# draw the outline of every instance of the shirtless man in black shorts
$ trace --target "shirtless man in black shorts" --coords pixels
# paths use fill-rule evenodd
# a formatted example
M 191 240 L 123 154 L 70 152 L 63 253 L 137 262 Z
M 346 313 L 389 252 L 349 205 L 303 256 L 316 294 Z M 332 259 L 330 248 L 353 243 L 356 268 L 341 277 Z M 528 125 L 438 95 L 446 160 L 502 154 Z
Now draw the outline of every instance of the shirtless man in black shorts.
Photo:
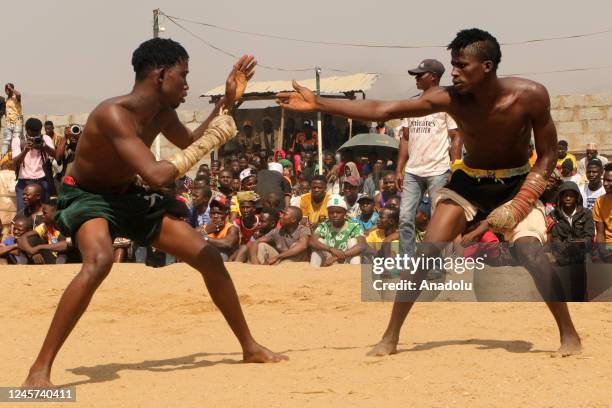
M 550 100 L 546 88 L 540 84 L 521 78 L 498 78 L 496 72 L 501 59 L 501 51 L 497 41 L 490 33 L 477 29 L 462 30 L 448 47 L 451 52 L 453 86 L 431 88 L 416 99 L 389 102 L 372 100 L 348 101 L 317 97 L 309 90 L 294 82 L 295 92 L 277 94 L 278 102 L 282 108 L 305 112 L 320 111 L 361 120 L 378 122 L 398 118 L 423 116 L 437 112 L 447 112 L 454 118 L 462 132 L 467 153 L 464 164 L 454 171 L 449 184 L 440 191 L 436 208 L 426 233 L 425 242 L 415 256 L 437 256 L 443 243 L 450 242 L 463 232 L 468 221 L 486 218 L 491 228 L 504 234 L 507 241 L 512 242 L 519 260 L 530 273 L 554 317 L 560 332 L 561 346 L 556 355 L 568 355 L 578 353 L 581 348 L 581 342 L 572 322 L 566 303 L 555 300 L 562 299 L 561 285 L 543 251 L 542 245 L 545 241 L 545 222 L 539 197 L 546 187 L 546 180 L 556 164 L 556 130 L 550 114 Z M 396 299 L 390 321 L 381 341 L 369 354 L 380 356 L 396 353 L 401 326 L 414 303 Z M 532 169 L 528 164 L 528 147 L 533 129 L 538 158 Z
M 40 352 L 30 370 L 23 387 L 38 388 L 51 388 L 50 371 L 57 353 L 87 307 L 95 291 L 109 273 L 113 263 L 113 236 L 120 235 L 144 245 L 151 245 L 184 261 L 201 273 L 212 298 L 241 344 L 244 362 L 276 362 L 287 359 L 258 344 L 252 336 L 241 309 L 235 288 L 218 252 L 197 231 L 177 217 L 181 208 L 174 199 L 147 191 L 135 185 L 137 174 L 152 188 L 159 188 L 178 178 L 207 153 L 213 144 L 220 144 L 235 135 L 235 124 L 228 115 L 217 116 L 222 107 L 230 110 L 241 97 L 257 63 L 252 56 L 243 56 L 234 66 L 226 82 L 226 93 L 208 119 L 194 131 L 187 129 L 179 120 L 175 110 L 187 95 L 188 54 L 181 45 L 171 40 L 156 38 L 141 44 L 131 57 L 137 79 L 131 93 L 104 101 L 91 112 L 78 145 L 74 163 L 60 188 L 56 219 L 57 227 L 76 244 L 83 258 L 82 268 L 66 289 L 61 298 Z M 149 148 L 159 132 L 183 151 L 166 160 L 157 161 Z

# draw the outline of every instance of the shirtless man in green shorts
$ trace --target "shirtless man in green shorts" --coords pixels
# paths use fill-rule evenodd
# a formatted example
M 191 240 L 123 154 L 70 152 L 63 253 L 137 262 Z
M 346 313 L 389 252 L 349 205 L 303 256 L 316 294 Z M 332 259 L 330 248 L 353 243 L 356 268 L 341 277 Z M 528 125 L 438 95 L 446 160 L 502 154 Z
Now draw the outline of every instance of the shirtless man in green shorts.
M 171 40 L 156 38 L 141 44 L 133 54 L 132 63 L 136 75 L 135 84 L 131 93 L 104 101 L 91 112 L 77 148 L 75 161 L 60 190 L 56 218 L 58 228 L 76 244 L 83 258 L 82 269 L 69 285 L 61 298 L 40 352 L 30 370 L 23 387 L 38 388 L 52 387 L 50 380 L 51 367 L 60 348 L 87 307 L 95 291 L 109 273 L 113 263 L 113 237 L 118 234 L 144 245 L 151 245 L 182 260 L 200 272 L 214 302 L 222 313 L 241 345 L 244 362 L 279 362 L 287 357 L 272 352 L 256 342 L 250 332 L 239 303 L 235 288 L 217 250 L 208 244 L 197 231 L 176 217 L 178 208 L 174 200 L 162 195 L 149 193 L 134 185 L 137 174 L 154 189 L 165 185 L 179 177 L 207 153 L 202 143 L 210 145 L 209 128 L 233 125 L 232 129 L 221 129 L 227 138 L 235 136 L 235 125 L 232 119 L 217 117 L 221 108 L 231 109 L 241 97 L 257 63 L 252 56 L 243 56 L 234 66 L 226 81 L 226 93 L 213 112 L 201 126 L 191 132 L 180 122 L 175 110 L 187 95 L 188 54 L 181 45 Z M 168 160 L 156 160 L 149 147 L 159 132 L 183 151 Z
M 386 102 L 373 100 L 345 101 L 315 96 L 310 90 L 294 83 L 295 92 L 276 95 L 282 108 L 305 112 L 318 111 L 344 116 L 359 120 L 378 122 L 397 118 L 425 116 L 437 112 L 447 112 L 454 118 L 462 132 L 467 153 L 464 163 L 453 172 L 450 182 L 440 191 L 436 208 L 427 230 L 423 245 L 416 256 L 436 257 L 444 243 L 448 243 L 464 231 L 467 222 L 486 218 L 491 228 L 504 233 L 506 240 L 513 243 L 519 261 L 529 271 L 555 319 L 560 333 L 561 346 L 557 354 L 562 356 L 578 353 L 581 348 L 581 342 L 572 322 L 566 303 L 557 300 L 563 299 L 561 284 L 544 253 L 542 245 L 545 241 L 546 227 L 542 206 L 538 199 L 546 187 L 546 181 L 555 166 L 557 145 L 556 130 L 550 114 L 550 100 L 546 88 L 540 84 L 521 78 L 498 78 L 496 72 L 502 57 L 498 41 L 489 33 L 478 29 L 461 30 L 448 47 L 451 52 L 453 86 L 431 88 L 416 99 Z M 381 341 L 369 354 L 379 356 L 396 353 L 401 327 L 415 300 L 416 292 L 407 303 L 404 298 L 396 298 L 390 321 Z M 538 158 L 532 169 L 528 163 L 528 148 L 532 129 Z M 416 275 L 424 277 L 423 271 L 417 271 Z

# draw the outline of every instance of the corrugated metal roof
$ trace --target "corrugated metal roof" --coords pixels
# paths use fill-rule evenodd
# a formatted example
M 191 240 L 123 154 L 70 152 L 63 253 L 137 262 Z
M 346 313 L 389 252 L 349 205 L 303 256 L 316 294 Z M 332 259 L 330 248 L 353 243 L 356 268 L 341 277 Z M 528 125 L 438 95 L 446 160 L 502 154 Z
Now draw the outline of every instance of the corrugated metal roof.
M 370 89 L 373 84 L 377 79 L 379 75 L 373 74 L 360 73 L 346 76 L 337 76 L 321 78 L 321 94 L 339 94 L 348 92 L 363 91 Z M 267 94 L 273 94 L 285 91 L 293 91 L 292 81 L 266 81 L 264 82 L 250 82 L 247 87 L 244 96 Z M 208 91 L 201 95 L 202 97 L 217 96 L 222 96 L 225 92 L 225 85 L 221 85 Z M 315 78 L 298 80 L 300 84 L 313 90 L 316 87 Z

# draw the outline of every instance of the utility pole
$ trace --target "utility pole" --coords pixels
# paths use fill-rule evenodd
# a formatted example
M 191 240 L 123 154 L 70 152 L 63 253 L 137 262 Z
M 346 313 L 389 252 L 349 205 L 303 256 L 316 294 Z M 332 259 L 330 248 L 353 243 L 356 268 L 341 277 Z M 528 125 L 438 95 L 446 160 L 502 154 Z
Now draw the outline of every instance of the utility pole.
M 153 38 L 158 38 L 159 36 L 159 17 L 160 9 L 154 9 L 153 12 Z M 156 160 L 160 160 L 161 156 L 161 138 L 159 134 L 156 138 L 154 143 L 155 147 L 155 154 Z
M 323 174 L 323 169 L 322 146 L 322 132 L 321 113 L 319 110 L 317 113 L 317 124 L 318 136 L 317 134 L 318 142 L 318 158 L 319 174 Z M 319 96 L 320 94 L 320 76 L 321 70 L 320 66 L 315 68 L 316 78 L 316 95 Z

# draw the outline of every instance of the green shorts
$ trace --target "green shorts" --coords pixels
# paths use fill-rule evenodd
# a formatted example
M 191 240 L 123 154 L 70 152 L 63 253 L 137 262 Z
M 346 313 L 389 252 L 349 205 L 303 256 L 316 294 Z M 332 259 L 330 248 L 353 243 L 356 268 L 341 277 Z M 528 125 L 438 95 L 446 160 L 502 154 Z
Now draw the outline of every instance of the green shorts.
M 168 214 L 180 218 L 186 216 L 187 206 L 173 198 L 157 193 L 150 193 L 140 187 L 132 186 L 124 193 L 116 194 L 107 194 L 95 193 L 83 190 L 76 185 L 62 183 L 59 191 L 57 209 L 55 217 L 56 227 L 66 236 L 72 237 L 73 242 L 76 242 L 76 233 L 83 223 L 91 219 L 102 218 L 108 221 L 112 238 L 119 236 L 128 238 L 141 245 L 149 245 L 158 235 L 164 215 Z

